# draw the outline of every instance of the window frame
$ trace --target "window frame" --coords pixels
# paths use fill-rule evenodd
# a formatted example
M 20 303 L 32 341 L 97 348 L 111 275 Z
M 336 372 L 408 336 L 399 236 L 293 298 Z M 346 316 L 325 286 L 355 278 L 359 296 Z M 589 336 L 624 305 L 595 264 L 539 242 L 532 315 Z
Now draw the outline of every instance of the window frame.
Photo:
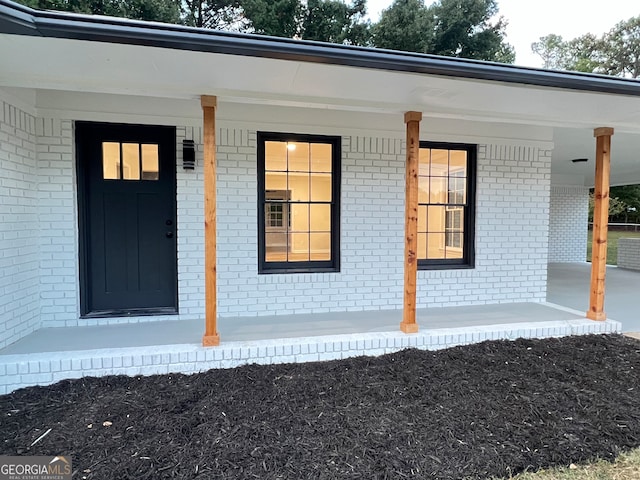
M 257 132 L 257 162 L 258 192 L 257 199 L 258 267 L 258 274 L 309 273 L 340 272 L 340 197 L 341 175 L 341 136 L 334 136 L 273 132 Z M 332 145 L 331 198 L 331 259 L 321 261 L 315 260 L 296 262 L 287 261 L 271 262 L 266 262 L 266 229 L 265 220 L 266 194 L 265 145 L 267 141 L 286 142 L 323 143 Z M 289 207 L 297 202 L 289 202 Z M 310 204 L 326 202 L 309 202 Z
M 420 141 L 419 148 L 423 148 L 443 150 L 463 150 L 467 152 L 467 165 L 466 206 L 463 206 L 463 228 L 462 237 L 463 241 L 462 258 L 450 259 L 420 259 L 418 253 L 418 270 L 464 269 L 470 269 L 475 268 L 475 201 L 477 154 L 477 144 Z M 455 207 L 459 204 L 448 203 L 444 204 L 419 204 L 419 206 L 426 205 L 437 205 L 445 207 L 445 216 L 448 207 Z M 445 227 L 445 243 L 447 236 Z

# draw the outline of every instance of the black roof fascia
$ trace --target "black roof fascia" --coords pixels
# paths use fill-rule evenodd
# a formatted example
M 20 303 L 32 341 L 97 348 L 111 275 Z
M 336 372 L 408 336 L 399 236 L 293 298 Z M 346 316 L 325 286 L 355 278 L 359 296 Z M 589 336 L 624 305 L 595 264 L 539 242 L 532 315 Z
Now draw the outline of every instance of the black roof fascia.
M 210 30 L 205 29 L 108 17 L 35 10 L 7 0 L 0 0 L 0 33 L 93 41 L 175 49 L 346 66 L 518 84 L 634 96 L 640 96 L 640 80 L 584 73 L 555 71 L 473 60 L 370 48 Z

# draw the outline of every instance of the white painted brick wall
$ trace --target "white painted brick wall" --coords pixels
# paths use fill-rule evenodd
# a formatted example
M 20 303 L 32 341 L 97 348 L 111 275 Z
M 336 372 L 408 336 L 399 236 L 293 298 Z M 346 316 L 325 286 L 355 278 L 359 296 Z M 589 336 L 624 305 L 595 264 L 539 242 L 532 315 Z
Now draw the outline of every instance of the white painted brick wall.
M 567 263 L 586 261 L 588 230 L 588 200 L 589 188 L 582 186 L 575 186 L 551 185 L 549 244 L 549 262 Z
M 223 323 L 226 317 L 364 310 L 397 309 L 402 307 L 405 150 L 402 139 L 342 135 L 341 231 L 341 271 L 337 273 L 272 275 L 258 275 L 256 131 L 247 127 L 218 129 L 218 311 Z M 532 147 L 521 147 L 502 144 L 481 144 L 478 150 L 476 268 L 419 272 L 418 307 L 545 300 L 546 278 L 550 173 L 550 151 Z M 79 319 L 79 309 L 76 172 L 73 148 L 73 123 L 69 120 L 38 119 L 37 132 L 40 238 L 41 308 L 42 326 L 49 327 L 139 322 L 171 318 L 202 318 L 204 314 L 202 133 L 199 127 L 177 127 L 177 193 L 179 316 L 133 317 L 98 319 Z M 182 139 L 193 139 L 197 146 L 195 171 L 182 170 Z
M 34 117 L 14 106 L 0 93 L 0 348 L 12 343 L 40 327 L 39 310 L 37 185 L 36 164 L 36 130 Z
M 203 227 L 203 191 L 201 129 L 189 127 L 177 127 L 177 185 L 178 264 L 179 316 L 159 316 L 124 317 L 103 319 L 80 319 L 79 290 L 77 195 L 77 184 L 74 145 L 73 122 L 69 120 L 59 120 L 38 118 L 37 123 L 38 143 L 39 204 L 40 208 L 41 288 L 42 292 L 41 309 L 42 327 L 52 327 L 147 322 L 165 319 L 185 319 L 204 318 Z M 192 139 L 197 143 L 196 162 L 200 167 L 192 171 L 185 171 L 182 167 L 182 142 L 184 138 Z
M 79 317 L 78 269 L 77 206 L 75 169 L 73 160 L 73 126 L 71 121 L 36 118 L 38 173 L 38 204 L 40 264 L 41 317 L 44 326 L 63 326 L 66 319 Z
M 617 266 L 620 268 L 635 270 L 640 270 L 640 238 L 621 238 L 618 240 L 617 261 Z
M 481 144 L 478 148 L 478 160 L 476 194 L 476 253 L 474 269 L 419 271 L 418 307 L 445 306 L 530 301 L 535 302 L 544 301 L 546 297 L 547 253 L 550 169 L 551 152 L 540 148 L 490 144 Z
M 246 136 L 236 131 L 232 139 L 230 135 L 221 134 L 218 160 L 220 168 L 219 201 L 219 316 L 311 313 L 333 311 L 396 309 L 402 307 L 405 159 L 404 142 L 400 140 L 343 136 L 342 147 L 341 222 L 341 272 L 324 274 L 278 275 L 257 275 L 257 248 L 255 132 L 251 131 Z M 528 148 L 503 145 L 479 145 L 478 157 L 476 269 L 419 271 L 418 307 L 526 301 L 545 301 L 546 289 L 550 164 L 551 152 L 533 147 Z

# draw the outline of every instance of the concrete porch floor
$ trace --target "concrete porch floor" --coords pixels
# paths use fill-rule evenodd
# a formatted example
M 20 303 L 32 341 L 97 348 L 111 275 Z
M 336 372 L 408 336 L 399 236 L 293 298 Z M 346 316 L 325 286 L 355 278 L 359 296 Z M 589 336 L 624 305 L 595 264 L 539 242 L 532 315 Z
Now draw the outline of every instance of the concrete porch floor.
M 608 265 L 606 273 L 606 292 L 604 309 L 607 317 L 621 322 L 623 332 L 640 332 L 640 301 L 638 297 L 640 293 L 640 272 L 622 269 Z M 586 312 L 589 306 L 589 292 L 591 263 L 549 264 L 548 271 L 548 286 L 547 301 L 581 311 Z
M 89 349 L 101 349 L 182 344 L 200 344 L 204 329 L 203 320 L 169 321 L 101 326 L 74 327 L 41 329 L 0 350 L 0 355 L 31 354 L 43 352 L 65 352 Z M 217 321 L 222 342 L 240 342 L 353 334 L 398 331 L 402 316 L 402 310 L 383 310 L 297 315 L 222 318 Z M 558 309 L 550 305 L 534 303 L 510 303 L 500 304 L 424 309 L 418 309 L 417 316 L 421 330 L 453 329 L 510 324 L 522 324 L 574 320 L 582 320 L 579 312 Z
M 585 319 L 584 314 L 588 306 L 589 264 L 551 264 L 549 268 L 549 303 L 513 303 L 426 309 L 418 311 L 419 334 L 406 335 L 398 330 L 403 312 L 396 310 L 316 314 L 306 315 L 221 318 L 219 324 L 222 345 L 213 349 L 200 346 L 204 321 L 168 321 L 119 325 L 41 329 L 0 351 L 0 395 L 24 386 L 53 383 L 62 379 L 117 374 L 137 375 L 176 372 L 192 373 L 209 369 L 231 367 L 247 363 L 277 363 L 328 360 L 360 355 L 377 355 L 411 347 L 426 349 L 436 349 L 494 339 L 559 337 L 564 335 L 640 330 L 638 319 L 632 304 L 640 281 L 640 273 L 611 268 L 607 273 L 607 312 L 614 320 L 595 322 Z

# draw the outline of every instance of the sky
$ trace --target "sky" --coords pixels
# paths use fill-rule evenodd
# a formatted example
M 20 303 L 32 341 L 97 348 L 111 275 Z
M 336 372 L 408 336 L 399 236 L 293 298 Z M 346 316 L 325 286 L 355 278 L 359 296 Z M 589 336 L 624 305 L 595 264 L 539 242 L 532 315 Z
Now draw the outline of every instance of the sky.
M 640 15 L 640 5 L 634 0 L 554 0 L 497 0 L 500 14 L 508 21 L 507 40 L 516 50 L 516 64 L 522 66 L 541 67 L 541 58 L 531 52 L 531 44 L 543 36 L 553 33 L 560 35 L 567 40 L 589 33 L 599 35 L 610 30 L 618 22 Z M 393 4 L 392 0 L 367 0 L 369 15 L 372 20 L 377 20 L 381 11 Z M 427 5 L 431 0 L 426 0 Z

